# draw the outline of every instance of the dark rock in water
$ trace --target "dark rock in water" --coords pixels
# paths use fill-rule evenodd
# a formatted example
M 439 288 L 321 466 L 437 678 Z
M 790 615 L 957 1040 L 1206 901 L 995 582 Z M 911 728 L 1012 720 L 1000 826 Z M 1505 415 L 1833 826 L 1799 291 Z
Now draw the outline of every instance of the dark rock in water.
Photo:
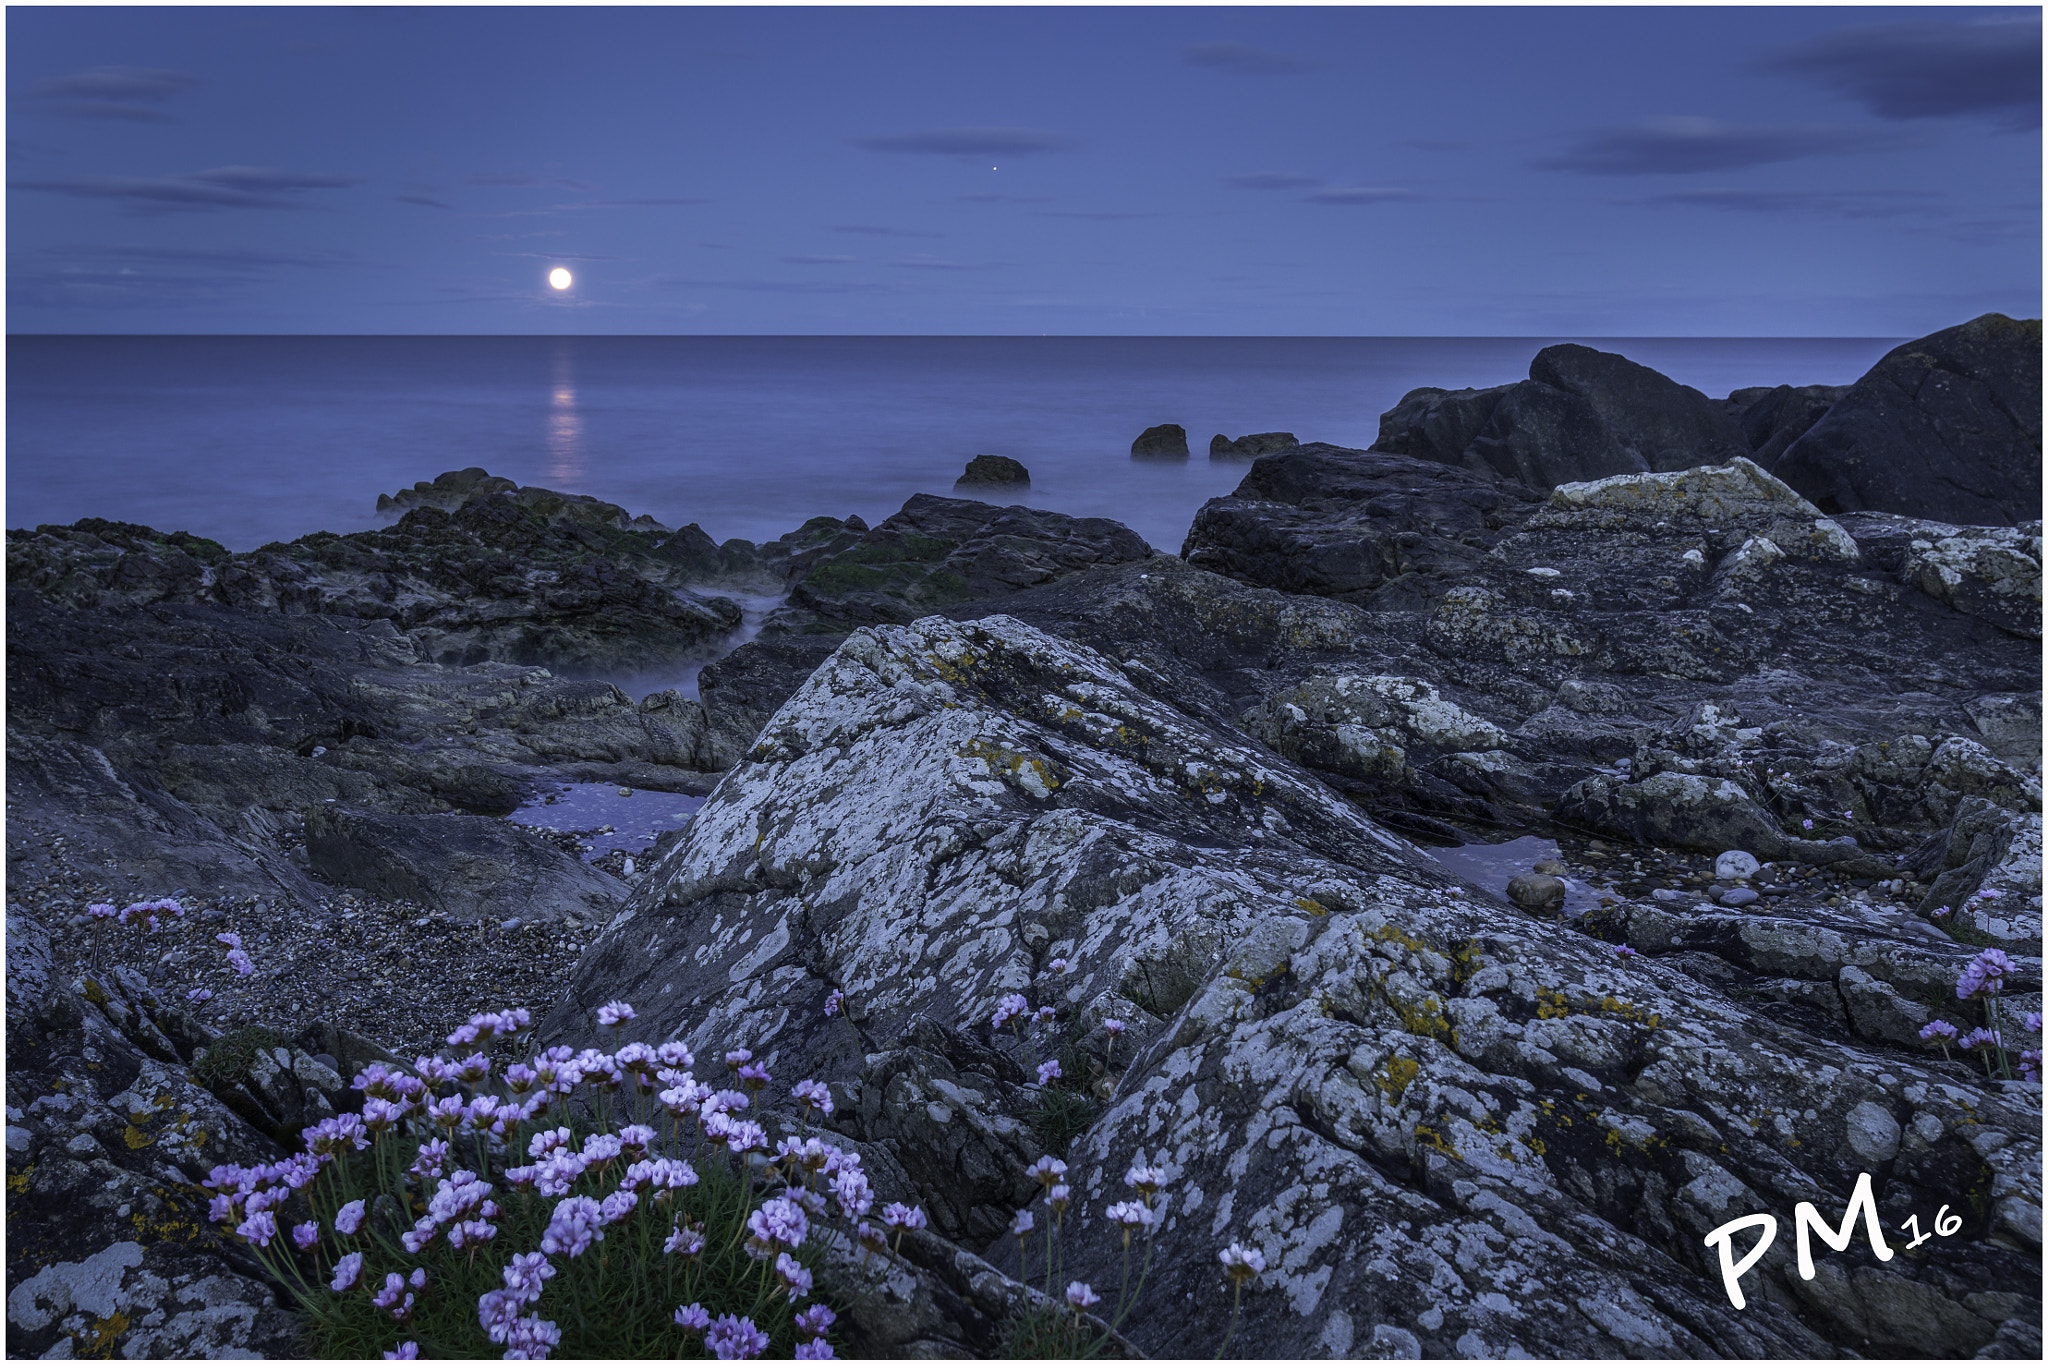
M 1209 450 L 1210 459 L 1254 458 L 1291 449 L 1301 444 L 1292 433 L 1280 432 L 1250 434 L 1234 440 L 1220 433 L 1212 437 Z
M 1769 472 L 1785 449 L 1815 424 L 1848 390 L 1848 386 L 1812 386 L 1796 387 L 1783 385 L 1736 390 L 1726 401 L 1726 407 L 1736 419 L 1749 446 L 1749 457 Z
M 1887 354 L 1784 452 L 1773 471 L 1828 512 L 1875 510 L 1964 525 L 2015 525 L 2040 520 L 2042 508 L 2042 337 L 2040 320 L 2015 321 L 2000 314 L 1987 315 L 1908 343 Z
M 985 1237 L 1037 1195 L 1025 1167 L 1045 1142 L 1024 1118 L 1031 1064 L 1057 1047 L 1074 1081 L 1044 1090 L 1075 1113 L 1064 1275 L 1114 1284 L 1122 1246 L 1104 1216 L 1132 1163 L 1168 1166 L 1150 1280 L 1122 1330 L 1149 1355 L 1213 1350 L 1232 1314 L 1214 1260 L 1231 1239 L 1257 1246 L 1273 1271 L 1243 1299 L 1241 1331 L 1267 1355 L 1357 1352 L 1364 1346 L 1416 1356 L 1531 1355 L 1817 1356 L 1850 1349 L 1969 1356 L 2033 1305 L 2039 1148 L 2035 1092 L 1944 1062 L 1911 1031 L 1956 1009 L 1953 981 L 1972 950 L 1856 931 L 1849 912 L 1670 911 L 1620 900 L 1581 931 L 1522 916 L 1490 897 L 1453 895 L 1443 869 L 1203 702 L 1249 664 L 1242 642 L 1270 637 L 1277 663 L 1314 648 L 1361 659 L 1359 607 L 1269 595 L 1167 561 L 1093 569 L 1018 595 L 977 623 L 929 619 L 857 630 L 789 699 L 585 958 L 542 1042 L 601 1045 L 592 1007 L 616 997 L 641 1009 L 633 1037 L 678 1037 L 698 1052 L 752 1045 L 779 1074 L 843 1078 L 832 1126 L 859 1139 L 959 1236 Z M 1753 1270 L 1747 1310 L 1731 1311 L 1704 1235 L 1733 1218 L 1811 1200 L 1836 1221 L 1861 1173 L 1874 1171 L 1884 1210 L 1960 1208 L 1954 1190 L 1985 1188 L 1938 1261 L 1833 1254 L 1835 1298 L 1805 1294 L 1789 1247 Z M 989 1020 L 1009 993 L 1053 1014 L 1028 1047 Z M 1123 638 L 1107 655 L 1023 624 L 1021 609 Z M 1456 1248 L 1503 1241 L 1544 1247 L 1542 1288 L 1518 1256 L 1456 1258 Z M 1374 1273 L 1357 1274 L 1356 1228 L 1373 1229 Z M 1777 1002 L 1847 1000 L 1833 1018 Z M 1868 1311 L 1877 1300 L 1916 1304 L 1913 1314 Z
M 1532 361 L 1529 381 L 1483 390 L 1417 389 L 1383 416 L 1374 449 L 1451 463 L 1488 477 L 1514 480 L 1536 489 L 1630 473 L 1661 472 L 1721 462 L 1749 452 L 1748 442 L 1724 408 L 1692 389 L 1618 355 L 1568 344 L 1543 348 Z
M 705 753 L 707 766 L 721 771 L 735 765 L 753 745 L 764 724 L 834 650 L 841 637 L 792 634 L 752 641 L 703 669 L 699 679 L 699 691 L 706 720 Z
M 1030 482 L 1029 472 L 1023 464 L 1013 458 L 991 455 L 977 455 L 970 460 L 956 486 L 1028 486 Z
M 919 494 L 908 500 L 902 509 L 850 544 L 821 553 L 792 584 L 790 605 L 846 627 L 874 621 L 907 621 L 963 602 L 994 597 L 1045 582 L 1086 567 L 1151 558 L 1153 550 L 1122 524 L 1102 518 L 1076 518 L 1060 513 L 1021 506 L 1003 508 L 984 503 Z
M 1231 496 L 1210 501 L 1198 512 L 1181 555 L 1199 567 L 1291 592 L 1307 592 L 1371 606 L 1412 607 L 1426 603 L 1477 570 L 1494 544 L 1541 501 L 1534 491 L 1429 460 L 1379 452 L 1358 452 L 1315 442 L 1258 460 Z
M 503 821 L 459 812 L 414 818 L 324 803 L 308 807 L 304 817 L 306 849 L 312 870 L 338 885 L 355 887 L 385 898 L 411 900 L 466 921 L 479 921 L 512 904 L 525 916 L 549 921 L 569 915 L 609 915 L 626 892 L 625 884 L 589 866 L 532 830 Z
M 457 510 L 474 495 L 515 491 L 519 486 L 514 480 L 490 475 L 482 467 L 470 467 L 462 470 L 445 472 L 431 481 L 420 481 L 394 495 L 379 494 L 375 509 L 381 514 L 400 515 L 418 506 L 433 506 L 449 512 Z
M 1568 890 L 1564 881 L 1553 875 L 1532 872 L 1512 878 L 1506 888 L 1509 899 L 1524 909 L 1544 912 L 1555 911 L 1564 905 Z
M 699 543 L 677 548 L 674 536 L 649 521 L 644 527 L 611 504 L 542 489 L 477 491 L 502 480 L 482 480 L 449 512 L 430 502 L 411 509 L 393 527 L 341 536 L 323 532 L 239 555 L 191 537 L 96 520 L 8 533 L 9 580 L 65 605 L 93 607 L 173 602 L 225 605 L 249 610 L 387 620 L 409 633 L 435 661 L 461 665 L 490 660 L 558 667 L 644 669 L 683 659 L 741 623 L 742 609 L 730 599 L 695 590 L 710 566 Z M 717 572 L 761 574 L 760 567 L 721 553 Z
M 1130 451 L 1133 456 L 1151 458 L 1188 458 L 1190 454 L 1185 430 L 1181 425 L 1168 423 L 1147 428 L 1133 443 Z

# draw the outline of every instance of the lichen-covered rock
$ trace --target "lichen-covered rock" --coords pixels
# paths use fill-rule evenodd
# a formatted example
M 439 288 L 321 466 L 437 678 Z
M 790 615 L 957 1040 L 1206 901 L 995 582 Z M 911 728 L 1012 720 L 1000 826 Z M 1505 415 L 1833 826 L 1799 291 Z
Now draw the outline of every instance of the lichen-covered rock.
M 1163 700 L 1171 688 L 1003 616 L 857 631 L 784 706 L 586 960 L 545 1038 L 592 1042 L 591 1007 L 613 997 L 634 1001 L 648 1036 L 750 1048 L 778 1074 L 862 1078 L 848 1106 L 867 1112 L 867 1068 L 924 1022 L 989 1040 L 1021 1067 L 1055 1052 L 1107 1082 L 1107 1103 L 1072 1146 L 1065 1275 L 1116 1284 L 1122 1243 L 1104 1216 L 1134 1161 L 1165 1167 L 1155 1258 L 1126 1333 L 1149 1354 L 1213 1352 L 1231 1311 L 1215 1253 L 1233 1239 L 1261 1249 L 1269 1269 L 1245 1298 L 1240 1332 L 1264 1354 L 1741 1356 L 1976 1352 L 2019 1310 L 1977 1311 L 1970 1294 L 2038 1294 L 2039 1087 L 1987 1082 L 1920 1049 L 1781 1017 L 1695 968 L 1715 955 L 1645 938 L 1629 958 L 1579 929 L 1539 922 L 1465 887 L 1213 713 Z M 1866 1171 L 1886 1229 L 1947 1204 L 1964 1222 L 1936 1254 L 1878 1262 L 1864 1244 L 1822 1255 L 1827 1284 L 1797 1275 L 1789 1220 L 1802 1199 L 1835 1221 Z M 1955 965 L 1787 926 L 1746 949 L 1778 979 L 1860 972 L 1907 1002 Z M 915 1066 L 875 1080 L 926 1106 L 928 1132 L 975 1106 L 989 1136 L 1015 1115 L 1009 1072 L 924 1048 Z M 1727 1220 L 1762 1211 L 1787 1224 L 1732 1309 L 1702 1238 Z M 984 1180 L 979 1226 L 997 1224 L 1030 1190 Z M 1052 1022 L 992 1030 L 996 1002 L 1013 993 Z M 942 1163 L 903 1174 L 933 1204 L 948 1197 Z M 998 1235 L 988 1258 L 1014 1265 L 1014 1242 Z M 1129 1022 L 1121 1043 L 1099 1028 L 1105 1016 Z
M 256 1358 L 299 1354 L 299 1325 L 248 1252 L 207 1221 L 207 1194 L 197 1186 L 214 1164 L 274 1161 L 280 1149 L 195 1079 L 188 1065 L 212 1040 L 125 969 L 62 981 L 50 971 L 46 935 L 31 915 L 10 904 L 8 915 L 7 1341 L 9 1357 Z M 303 1054 L 288 1054 L 297 1066 L 311 1064 Z
M 1962 528 L 1929 544 L 1916 540 L 1901 574 L 1932 597 L 1961 612 L 1982 618 L 2023 637 L 2040 639 L 2041 611 L 2041 524 L 2038 519 L 2015 528 Z

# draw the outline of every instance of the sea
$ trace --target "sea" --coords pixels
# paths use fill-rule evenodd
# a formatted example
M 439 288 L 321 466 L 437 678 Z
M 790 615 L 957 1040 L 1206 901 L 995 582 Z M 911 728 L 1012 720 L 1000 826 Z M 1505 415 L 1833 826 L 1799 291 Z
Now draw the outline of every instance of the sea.
M 770 540 L 821 514 L 879 522 L 916 492 L 946 494 L 974 454 L 1009 455 L 1029 468 L 1032 487 L 1002 500 L 1124 522 L 1160 550 L 1178 552 L 1197 508 L 1237 486 L 1246 464 L 1207 458 L 1210 436 L 1288 430 L 1300 439 L 1363 448 L 1376 439 L 1379 415 L 1414 387 L 1481 387 L 1521 380 L 1541 346 L 1569 340 L 1620 353 L 1717 398 L 1749 385 L 1852 383 L 1900 338 L 713 337 L 12 336 L 7 340 L 6 527 L 99 517 L 203 535 L 238 551 L 323 530 L 343 533 L 377 526 L 376 497 L 472 465 L 520 483 L 599 497 L 672 526 L 695 522 L 716 539 Z M 1131 441 L 1161 422 L 1185 426 L 1193 457 L 1184 462 L 1132 459 Z

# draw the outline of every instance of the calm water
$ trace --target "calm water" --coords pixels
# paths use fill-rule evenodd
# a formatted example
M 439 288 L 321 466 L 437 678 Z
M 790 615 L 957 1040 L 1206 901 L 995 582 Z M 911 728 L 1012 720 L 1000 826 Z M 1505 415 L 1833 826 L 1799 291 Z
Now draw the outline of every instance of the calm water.
M 1850 383 L 1897 342 L 1885 339 L 1028 338 L 16 337 L 8 339 L 6 524 L 11 527 L 97 516 L 204 534 L 239 550 L 320 530 L 344 532 L 376 526 L 375 497 L 471 464 L 527 484 L 595 495 L 673 525 L 695 520 L 716 538 L 772 539 L 818 513 L 881 520 L 915 492 L 949 493 L 965 461 L 978 452 L 1013 456 L 1032 470 L 1032 491 L 1002 499 L 1124 521 L 1158 548 L 1177 552 L 1196 508 L 1235 486 L 1245 466 L 1206 459 L 1208 437 L 1272 430 L 1363 448 L 1376 437 L 1378 416 L 1414 386 L 1485 386 L 1524 378 L 1533 353 L 1552 340 L 1578 340 L 1646 363 L 1715 397 L 1752 384 Z M 1133 462 L 1127 451 L 1141 429 L 1165 421 L 1186 426 L 1195 457 L 1184 463 Z

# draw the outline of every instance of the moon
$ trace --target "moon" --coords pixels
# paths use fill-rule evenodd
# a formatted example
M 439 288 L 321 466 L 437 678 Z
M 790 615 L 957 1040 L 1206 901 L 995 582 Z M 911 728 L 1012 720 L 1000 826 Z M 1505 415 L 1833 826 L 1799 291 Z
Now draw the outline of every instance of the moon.
M 556 267 L 549 272 L 548 282 L 552 288 L 558 291 L 563 291 L 569 289 L 573 282 L 573 277 L 570 271 L 561 267 Z

